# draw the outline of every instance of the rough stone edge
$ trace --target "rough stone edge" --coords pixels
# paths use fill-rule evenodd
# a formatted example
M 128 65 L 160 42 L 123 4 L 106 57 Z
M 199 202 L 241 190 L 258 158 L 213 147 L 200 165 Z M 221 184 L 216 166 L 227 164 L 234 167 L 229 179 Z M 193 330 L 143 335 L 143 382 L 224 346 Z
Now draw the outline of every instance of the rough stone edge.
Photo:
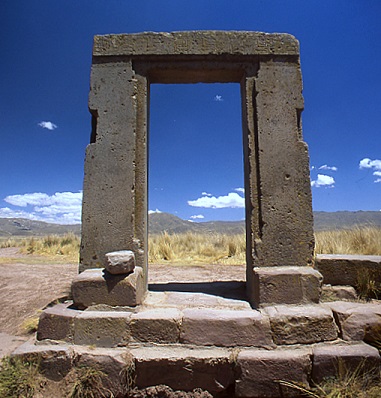
M 132 34 L 120 34 L 100 35 L 94 36 L 93 56 L 126 56 L 149 55 L 212 55 L 226 54 L 237 55 L 299 55 L 299 43 L 294 36 L 289 34 L 256 32 L 250 31 L 183 31 L 170 33 L 160 32 L 147 32 Z M 199 43 L 206 43 L 205 45 Z

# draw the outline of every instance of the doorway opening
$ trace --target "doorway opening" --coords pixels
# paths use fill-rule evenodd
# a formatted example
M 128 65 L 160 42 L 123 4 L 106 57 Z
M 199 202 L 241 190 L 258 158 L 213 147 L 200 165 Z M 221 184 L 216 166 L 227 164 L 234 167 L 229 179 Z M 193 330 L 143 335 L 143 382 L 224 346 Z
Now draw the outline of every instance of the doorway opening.
M 245 298 L 246 248 L 244 182 L 241 101 L 240 85 L 236 83 L 206 83 L 202 84 L 150 84 L 148 166 L 148 246 L 149 290 L 170 290 L 208 293 L 231 298 Z

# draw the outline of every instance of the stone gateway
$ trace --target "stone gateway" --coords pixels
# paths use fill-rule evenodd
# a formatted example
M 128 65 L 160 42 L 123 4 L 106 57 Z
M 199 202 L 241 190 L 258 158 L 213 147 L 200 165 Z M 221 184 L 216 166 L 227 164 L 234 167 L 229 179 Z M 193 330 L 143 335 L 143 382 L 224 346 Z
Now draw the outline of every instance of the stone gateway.
M 241 84 L 247 248 L 247 291 L 250 302 L 255 306 L 272 303 L 318 302 L 320 292 L 321 276 L 312 267 L 314 244 L 308 150 L 302 137 L 301 118 L 303 103 L 298 41 L 289 34 L 270 34 L 255 32 L 193 31 L 189 32 L 125 34 L 96 36 L 94 40 L 89 106 L 92 117 L 91 141 L 86 151 L 82 222 L 82 240 L 80 258 L 80 272 L 90 269 L 106 267 L 106 253 L 124 250 L 133 251 L 136 268 L 143 275 L 144 289 L 147 289 L 147 174 L 149 92 L 151 83 L 214 83 L 235 82 Z

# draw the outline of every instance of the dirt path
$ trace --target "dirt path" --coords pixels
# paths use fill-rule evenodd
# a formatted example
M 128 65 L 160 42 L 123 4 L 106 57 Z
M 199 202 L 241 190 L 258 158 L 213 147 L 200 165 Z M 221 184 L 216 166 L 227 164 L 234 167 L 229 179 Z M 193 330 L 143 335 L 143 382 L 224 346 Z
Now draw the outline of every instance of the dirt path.
M 27 256 L 20 255 L 17 249 L 13 248 L 0 249 L 0 259 L 1 257 L 14 261 L 2 262 L 0 265 L 0 302 L 1 306 L 0 317 L 0 332 L 4 332 L 10 334 L 22 334 L 21 326 L 25 319 L 36 315 L 37 311 L 43 308 L 51 302 L 63 296 L 68 295 L 71 281 L 77 272 L 77 265 L 73 264 L 29 264 L 24 260 Z M 17 258 L 17 263 L 13 260 Z
M 71 282 L 77 273 L 78 264 L 48 264 L 45 259 L 19 253 L 17 248 L 0 249 L 0 302 L 1 306 L 0 317 L 0 357 L 12 351 L 18 345 L 28 337 L 22 327 L 24 320 L 37 315 L 39 311 L 55 300 L 69 294 Z M 245 269 L 243 265 L 237 266 L 225 265 L 192 266 L 159 264 L 149 265 L 149 284 L 159 283 L 227 281 L 232 280 L 236 281 L 245 279 Z

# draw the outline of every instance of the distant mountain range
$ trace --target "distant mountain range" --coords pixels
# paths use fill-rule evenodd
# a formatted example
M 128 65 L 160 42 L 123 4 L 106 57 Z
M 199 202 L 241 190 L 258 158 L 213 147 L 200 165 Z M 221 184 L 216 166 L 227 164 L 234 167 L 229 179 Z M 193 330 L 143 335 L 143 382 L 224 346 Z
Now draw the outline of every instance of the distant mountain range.
M 193 222 L 182 219 L 174 215 L 167 213 L 154 213 L 149 215 L 149 231 L 154 234 L 166 231 L 169 233 L 182 233 L 186 232 L 203 233 L 220 233 L 233 234 L 240 233 L 245 231 L 245 224 L 243 220 L 239 221 L 223 221 Z M 351 228 L 358 226 L 375 226 L 381 228 L 381 211 L 359 211 L 355 212 L 343 211 L 337 212 L 314 212 L 314 229 L 316 231 Z M 41 236 L 53 234 L 62 235 L 70 232 L 79 235 L 81 228 L 80 224 L 72 225 L 61 225 L 48 223 L 26 219 L 10 218 L 0 218 L 0 237 L 35 236 Z
M 0 218 L 0 237 L 36 236 L 57 235 L 62 235 L 71 232 L 75 234 L 79 235 L 81 230 L 81 225 L 64 225 L 54 224 L 38 221 L 20 218 Z
M 169 233 L 180 233 L 189 231 L 196 232 L 218 232 L 230 234 L 240 233 L 245 230 L 245 224 L 244 220 L 228 222 L 224 221 L 194 222 L 183 220 L 171 214 L 165 213 L 154 213 L 149 216 L 149 229 L 151 233 L 159 233 L 165 231 Z M 358 226 L 375 226 L 381 228 L 381 211 L 358 211 L 356 212 L 342 211 L 336 212 L 314 212 L 314 230 L 317 231 L 352 228 Z

